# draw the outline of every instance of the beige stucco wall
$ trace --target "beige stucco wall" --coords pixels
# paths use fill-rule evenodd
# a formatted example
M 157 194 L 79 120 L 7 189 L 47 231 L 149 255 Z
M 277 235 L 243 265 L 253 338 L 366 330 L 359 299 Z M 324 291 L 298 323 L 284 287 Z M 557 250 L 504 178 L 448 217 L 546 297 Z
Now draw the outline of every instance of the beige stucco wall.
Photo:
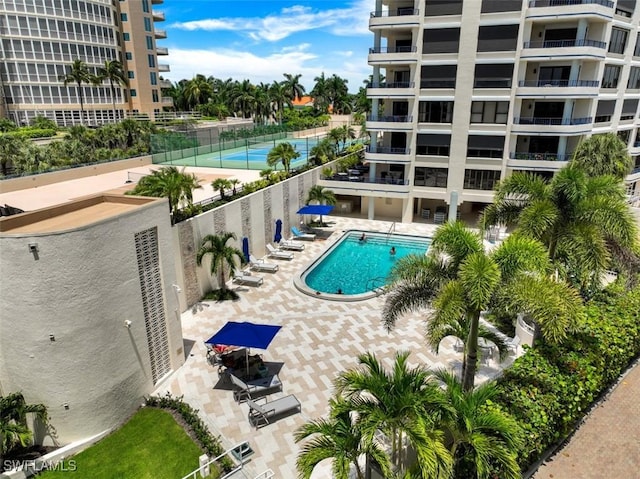
M 56 435 L 44 441 L 66 444 L 117 426 L 128 418 L 154 388 L 152 380 L 134 237 L 135 233 L 157 226 L 162 282 L 171 365 L 174 370 L 184 362 L 184 355 L 177 297 L 172 286 L 176 281 L 173 238 L 165 201 L 153 203 L 129 213 L 70 231 L 50 234 L 0 235 L 0 390 L 3 394 L 22 390 L 28 403 L 42 403 L 47 406 Z M 38 243 L 38 259 L 29 251 L 29 243 Z M 125 326 L 125 320 L 131 321 L 130 329 Z

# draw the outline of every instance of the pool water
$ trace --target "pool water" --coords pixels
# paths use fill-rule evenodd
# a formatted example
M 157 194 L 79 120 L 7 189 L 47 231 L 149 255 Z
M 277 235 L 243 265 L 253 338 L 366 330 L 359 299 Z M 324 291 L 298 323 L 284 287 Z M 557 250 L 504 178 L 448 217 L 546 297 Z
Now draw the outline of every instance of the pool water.
M 417 254 L 424 255 L 428 249 L 431 239 L 411 236 L 392 234 L 383 234 L 366 232 L 366 241 L 360 241 L 362 231 L 350 231 L 345 236 L 334 248 L 320 258 L 304 276 L 304 281 L 309 288 L 317 292 L 334 294 L 341 290 L 343 294 L 348 295 L 367 293 L 386 284 L 387 276 L 397 260 L 409 254 Z M 395 255 L 390 254 L 391 247 L 395 247 Z

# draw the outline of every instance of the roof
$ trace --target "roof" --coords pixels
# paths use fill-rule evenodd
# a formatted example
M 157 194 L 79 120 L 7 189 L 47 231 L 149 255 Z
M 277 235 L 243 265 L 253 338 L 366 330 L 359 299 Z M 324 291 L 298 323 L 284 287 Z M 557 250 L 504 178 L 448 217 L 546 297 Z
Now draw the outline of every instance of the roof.
M 295 99 L 290 103 L 294 106 L 313 106 L 314 102 L 314 99 L 310 96 L 304 96 Z

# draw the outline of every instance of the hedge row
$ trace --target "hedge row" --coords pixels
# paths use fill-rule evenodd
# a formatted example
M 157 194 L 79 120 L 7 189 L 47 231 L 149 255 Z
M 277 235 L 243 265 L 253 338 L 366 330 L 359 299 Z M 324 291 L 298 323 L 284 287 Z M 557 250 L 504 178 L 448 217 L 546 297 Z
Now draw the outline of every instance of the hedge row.
M 41 128 L 26 127 L 15 130 L 7 132 L 3 135 L 26 139 L 55 137 L 57 133 L 56 129 Z
M 594 402 L 620 375 L 640 353 L 640 288 L 625 292 L 620 286 L 614 286 L 587 304 L 587 320 L 560 345 L 538 344 L 515 362 L 497 382 L 500 394 L 496 402 L 514 417 L 523 429 L 524 435 L 523 447 L 518 453 L 519 462 L 524 471 L 541 458 L 546 450 L 566 437 L 584 416 Z

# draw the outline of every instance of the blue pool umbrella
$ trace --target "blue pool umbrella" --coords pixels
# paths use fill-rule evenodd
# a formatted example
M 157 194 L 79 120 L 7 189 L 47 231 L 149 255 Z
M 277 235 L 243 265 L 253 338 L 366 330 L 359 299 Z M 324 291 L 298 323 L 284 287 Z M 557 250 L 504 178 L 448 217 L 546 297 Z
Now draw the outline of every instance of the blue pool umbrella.
M 297 214 L 301 214 L 318 215 L 322 216 L 327 215 L 334 209 L 334 205 L 306 205 L 297 211 Z
M 277 221 L 276 219 L 276 229 L 274 237 L 274 241 L 275 243 L 279 243 L 281 241 L 282 237 L 282 220 L 278 219 Z
M 242 242 L 242 249 L 246 262 L 249 263 L 250 261 L 249 241 L 248 237 L 243 237 Z

